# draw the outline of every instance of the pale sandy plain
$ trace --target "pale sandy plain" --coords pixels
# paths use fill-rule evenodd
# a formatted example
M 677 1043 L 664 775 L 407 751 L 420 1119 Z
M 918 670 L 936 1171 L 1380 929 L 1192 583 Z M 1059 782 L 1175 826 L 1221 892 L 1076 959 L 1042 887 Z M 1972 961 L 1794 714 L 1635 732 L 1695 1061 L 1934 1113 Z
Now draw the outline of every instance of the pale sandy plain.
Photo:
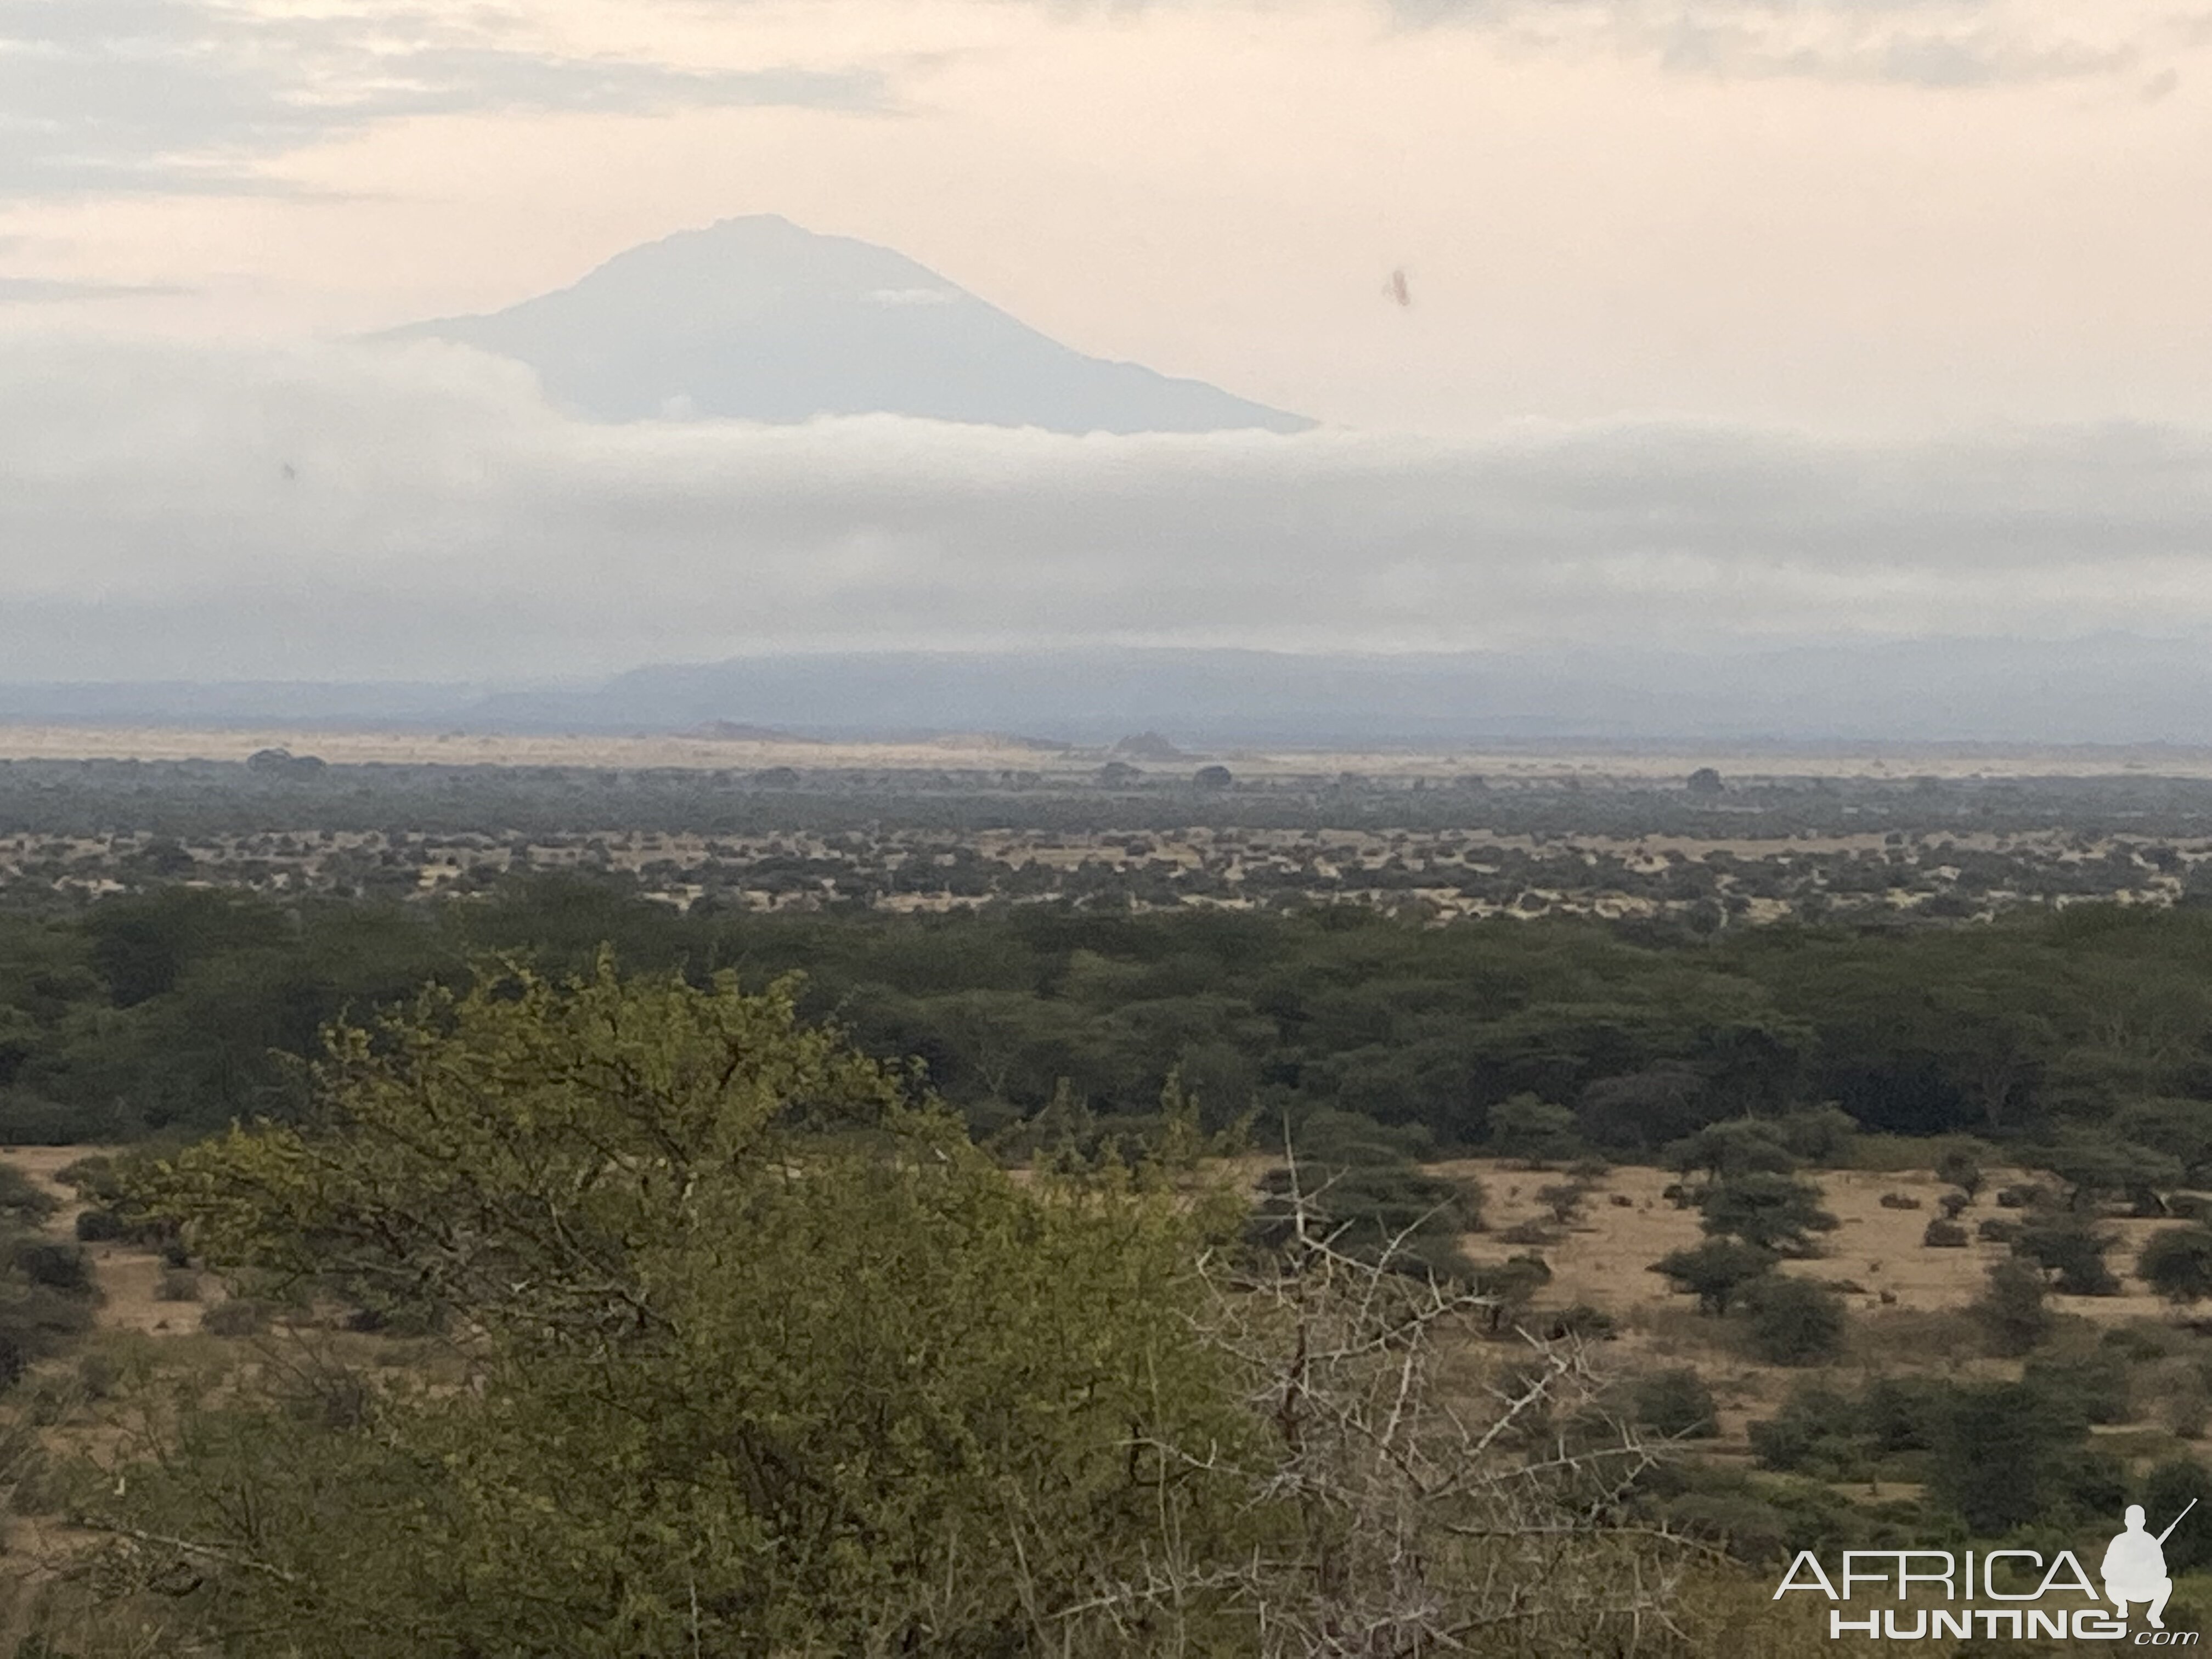
M 905 742 L 835 742 L 688 735 L 509 734 L 266 727 L 221 729 L 19 724 L 0 726 L 0 759 L 240 760 L 260 748 L 281 747 L 341 763 L 557 766 L 623 769 L 971 769 L 1085 774 L 1109 757 L 1103 747 L 1073 748 L 992 734 L 966 734 Z M 2015 747 L 1971 744 L 1683 746 L 1662 748 L 1585 746 L 1399 749 L 1364 750 L 1246 748 L 1203 750 L 1187 744 L 1180 759 L 1137 762 L 1148 774 L 1170 775 L 1184 762 L 1227 762 L 1250 778 L 1358 773 L 1377 778 L 1479 775 L 1494 778 L 1672 781 L 1707 765 L 1734 779 L 2164 776 L 2212 779 L 2212 749 L 2164 745 Z

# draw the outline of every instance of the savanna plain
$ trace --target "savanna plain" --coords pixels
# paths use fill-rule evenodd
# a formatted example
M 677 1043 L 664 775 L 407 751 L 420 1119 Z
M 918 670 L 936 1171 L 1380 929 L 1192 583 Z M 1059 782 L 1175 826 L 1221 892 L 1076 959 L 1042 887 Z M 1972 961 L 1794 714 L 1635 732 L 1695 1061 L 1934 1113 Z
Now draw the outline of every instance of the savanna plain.
M 2185 752 L 1263 753 L 1182 746 L 1147 732 L 1102 749 L 985 738 L 846 745 L 733 728 L 652 738 L 20 729 L 0 742 L 0 1457 L 8 1634 L 16 1655 L 475 1656 L 1778 1654 L 1831 1650 L 1825 1601 L 1771 1593 L 1799 1550 L 2072 1548 L 2090 1565 L 2131 1502 L 2163 1523 L 2212 1486 L 2212 764 Z M 2175 1632 L 2212 1613 L 2212 1519 L 2168 1538 Z M 1936 1638 L 1893 1645 L 1962 1655 L 2037 1644 Z

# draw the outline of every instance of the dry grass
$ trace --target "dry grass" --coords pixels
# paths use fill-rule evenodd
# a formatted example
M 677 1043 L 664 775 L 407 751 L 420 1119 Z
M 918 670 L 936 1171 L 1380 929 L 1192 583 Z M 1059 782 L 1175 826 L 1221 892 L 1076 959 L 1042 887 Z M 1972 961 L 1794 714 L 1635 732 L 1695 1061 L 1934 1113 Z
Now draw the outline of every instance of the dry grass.
M 1655 1328 L 1643 1315 L 1684 1303 L 1649 1266 L 1669 1251 L 1695 1244 L 1702 1237 L 1695 1210 L 1679 1209 L 1662 1194 L 1674 1177 L 1667 1170 L 1619 1166 L 1594 1182 L 1582 1218 L 1565 1230 L 1557 1227 L 1535 1194 L 1565 1176 L 1504 1160 L 1465 1158 L 1436 1165 L 1436 1173 L 1478 1179 L 1485 1188 L 1486 1232 L 1466 1238 L 1467 1251 L 1477 1261 L 1498 1261 L 1514 1252 L 1498 1237 L 1521 1224 L 1535 1224 L 1556 1235 L 1542 1253 L 1554 1273 L 1545 1305 L 1588 1302 L 1644 1328 Z M 1853 1170 L 1812 1172 L 1839 1225 L 1823 1238 L 1820 1257 L 1785 1263 L 1783 1270 L 1820 1279 L 1844 1291 L 1857 1314 L 1956 1314 L 1981 1293 L 1988 1269 L 2006 1255 L 2006 1246 L 1977 1238 L 1964 1248 L 1931 1248 L 1920 1242 L 1942 1194 L 1952 1189 L 1927 1170 Z M 2057 1298 L 2055 1306 L 2106 1325 L 2133 1320 L 2168 1321 L 2171 1310 L 2130 1273 L 2143 1240 L 2172 1220 L 2110 1218 L 2099 1224 L 2119 1238 L 2109 1258 L 2124 1286 L 2117 1297 Z M 1983 1199 L 1960 1216 L 1969 1232 L 1984 1218 L 2019 1212 L 1998 1211 L 1987 1194 L 1995 1188 L 2028 1178 L 2023 1170 L 1991 1170 Z M 1886 1194 L 1918 1200 L 1917 1209 L 1885 1207 Z
M 1698 1450 L 1726 1463 L 1748 1458 L 1747 1425 L 1771 1413 L 1805 1372 L 1759 1364 L 1741 1352 L 1736 1322 L 1708 1317 L 1649 1268 L 1653 1261 L 1702 1238 L 1697 1211 L 1678 1208 L 1662 1194 L 1674 1176 L 1664 1170 L 1622 1165 L 1594 1180 L 1580 1219 L 1559 1228 L 1536 1194 L 1565 1175 L 1504 1160 L 1466 1158 L 1434 1166 L 1437 1173 L 1480 1180 L 1486 1192 L 1486 1230 L 1462 1241 L 1472 1261 L 1492 1264 L 1528 1249 L 1505 1240 L 1521 1227 L 1542 1226 L 1551 1241 L 1537 1249 L 1554 1274 L 1535 1302 L 1540 1310 L 1584 1303 L 1614 1316 L 1620 1333 L 1609 1347 L 1613 1364 L 1627 1371 L 1688 1364 L 1700 1372 L 1715 1395 L 1720 1434 Z M 1928 1248 L 1920 1238 L 1948 1187 L 1926 1169 L 1808 1171 L 1839 1226 L 1823 1238 L 1820 1256 L 1784 1263 L 1783 1271 L 1824 1281 L 1844 1291 L 1851 1316 L 1848 1350 L 1830 1369 L 1850 1381 L 1901 1370 L 1993 1377 L 2018 1375 L 2021 1362 L 1989 1358 L 1966 1307 L 1983 1292 L 1987 1270 L 2007 1255 L 2005 1245 L 1976 1239 L 1965 1248 Z M 2198 1340 L 2177 1328 L 2172 1310 L 2130 1275 L 2136 1253 L 2147 1234 L 2171 1222 L 2115 1218 L 2102 1224 L 2120 1239 L 2108 1257 L 2124 1291 L 2109 1297 L 2052 1297 L 2053 1313 L 2080 1317 L 2064 1346 L 2088 1348 L 2106 1332 L 2129 1326 L 2146 1358 L 2136 1362 L 2139 1421 L 2112 1429 L 2113 1449 L 2136 1460 L 2173 1455 L 2201 1428 L 2207 1401 L 2193 1360 L 2178 1357 Z M 2023 1173 L 1992 1168 L 1982 1200 L 1961 1215 L 1967 1227 L 1997 1211 L 1988 1194 Z M 1884 1206 L 1885 1194 L 1919 1200 L 1917 1209 Z

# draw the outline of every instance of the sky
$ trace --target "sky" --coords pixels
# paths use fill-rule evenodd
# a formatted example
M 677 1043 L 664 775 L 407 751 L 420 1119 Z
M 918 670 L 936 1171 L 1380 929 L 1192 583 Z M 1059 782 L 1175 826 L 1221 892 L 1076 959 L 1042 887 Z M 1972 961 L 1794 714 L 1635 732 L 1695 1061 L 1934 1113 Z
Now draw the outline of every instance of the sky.
M 434 5 L 194 0 L 0 0 L 0 679 L 586 674 L 768 648 L 1097 640 L 1394 650 L 1636 638 L 1692 645 L 2112 630 L 2212 637 L 2212 9 L 2172 0 L 504 0 Z M 1198 378 L 1324 423 L 1298 437 L 1065 439 L 873 419 L 778 431 L 714 423 L 597 428 L 559 416 L 517 372 L 465 352 L 361 347 L 361 333 L 545 292 L 637 242 L 746 212 L 891 246 L 1077 349 Z

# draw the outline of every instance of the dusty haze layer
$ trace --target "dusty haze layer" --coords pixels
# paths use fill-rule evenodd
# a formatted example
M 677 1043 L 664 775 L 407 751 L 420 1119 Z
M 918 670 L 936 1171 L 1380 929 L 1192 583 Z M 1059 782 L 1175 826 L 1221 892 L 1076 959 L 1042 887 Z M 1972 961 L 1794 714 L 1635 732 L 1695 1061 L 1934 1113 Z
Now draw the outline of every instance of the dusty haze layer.
M 904 770 L 977 769 L 1087 778 L 1114 755 L 1105 748 L 1058 748 L 988 734 L 908 743 L 847 743 L 693 738 L 384 732 L 277 726 L 197 731 L 173 728 L 0 725 L 0 759 L 242 760 L 258 749 L 279 747 L 339 763 L 590 767 L 629 770 L 650 768 Z M 2212 779 L 2212 748 L 1895 744 L 1816 747 L 1519 748 L 1413 750 L 1189 749 L 1171 759 L 1142 758 L 1139 769 L 1156 779 L 1180 776 L 1202 763 L 1228 762 L 1240 777 L 1260 778 L 1354 773 L 1380 779 L 1454 776 L 1671 781 L 1708 765 L 1735 779 L 2169 776 Z

